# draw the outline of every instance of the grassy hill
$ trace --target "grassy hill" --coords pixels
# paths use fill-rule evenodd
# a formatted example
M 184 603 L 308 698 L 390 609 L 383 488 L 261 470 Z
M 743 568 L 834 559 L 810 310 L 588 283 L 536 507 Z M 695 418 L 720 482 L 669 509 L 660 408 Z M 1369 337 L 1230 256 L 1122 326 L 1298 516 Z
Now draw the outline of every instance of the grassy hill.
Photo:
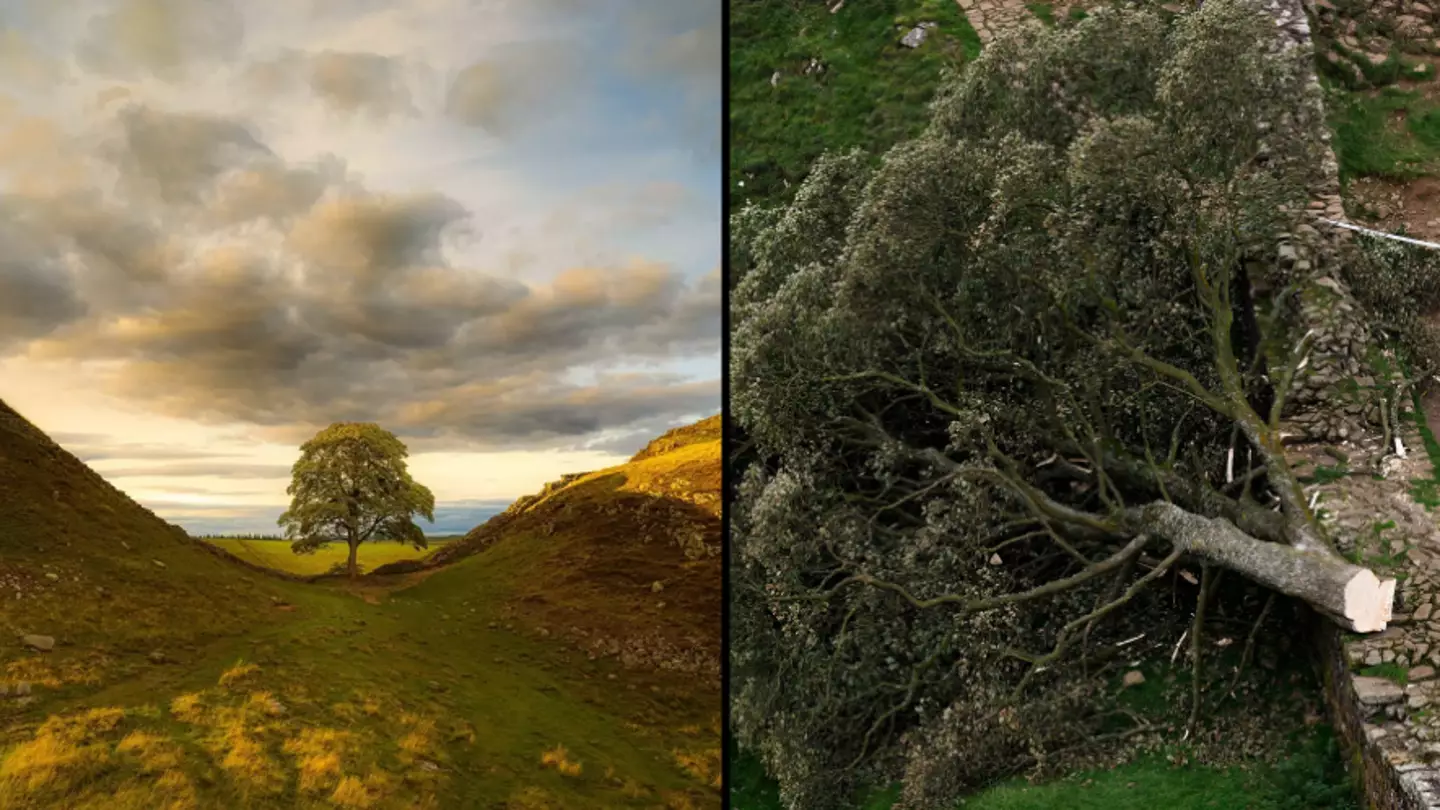
M 629 665 L 703 674 L 715 679 L 717 696 L 720 657 L 721 561 L 720 484 L 721 432 L 719 415 L 661 436 L 623 465 L 566 477 L 525 498 L 460 539 L 429 555 L 423 564 L 382 565 L 375 574 L 411 571 L 476 556 L 487 573 L 511 584 L 504 613 L 534 633 L 557 636 L 591 656 L 615 655 Z
M 0 401 L 0 543 L 0 678 L 41 683 L 62 695 L 87 683 L 103 683 L 143 668 L 150 652 L 168 650 L 171 654 L 244 631 L 274 612 L 272 597 L 280 598 L 279 585 L 234 567 L 120 492 Z M 22 634 L 42 634 L 56 638 L 56 648 L 46 656 L 27 654 L 15 640 Z M 225 610 L 216 610 L 217 597 L 223 597 Z
M 0 683 L 0 810 L 43 808 L 130 810 L 158 808 L 718 808 L 720 691 L 713 683 L 632 656 L 584 651 L 564 640 L 558 619 L 584 603 L 623 638 L 649 638 L 649 629 L 627 623 L 656 620 L 660 638 L 680 638 L 718 617 L 719 579 L 715 558 L 689 560 L 655 515 L 633 521 L 623 515 L 633 494 L 613 476 L 678 483 L 674 471 L 718 467 L 718 444 L 713 459 L 655 457 L 647 466 L 589 483 L 587 507 L 610 513 L 613 527 L 647 526 L 648 541 L 577 530 L 560 519 L 547 539 L 530 517 L 515 521 L 519 534 L 498 537 L 447 564 L 404 575 L 312 584 L 271 576 L 169 525 L 115 489 L 10 409 L 0 404 Z M 678 597 L 616 593 L 613 611 L 602 586 L 580 586 L 564 563 L 604 576 L 622 563 L 602 559 L 612 553 L 645 565 L 643 576 L 674 584 Z M 716 606 L 704 619 L 683 614 L 706 602 L 707 588 Z

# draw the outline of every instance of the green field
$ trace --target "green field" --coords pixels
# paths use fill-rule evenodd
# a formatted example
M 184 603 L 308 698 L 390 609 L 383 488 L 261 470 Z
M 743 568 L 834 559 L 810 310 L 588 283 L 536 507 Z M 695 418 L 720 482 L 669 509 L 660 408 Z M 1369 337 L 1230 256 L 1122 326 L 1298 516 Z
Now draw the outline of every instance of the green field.
M 288 541 L 267 539 L 207 538 L 205 540 L 252 563 L 300 575 L 312 575 L 327 573 L 337 564 L 344 565 L 348 558 L 348 548 L 342 544 L 334 544 L 310 554 L 294 554 Z M 431 538 L 428 550 L 417 550 L 410 546 L 392 542 L 372 542 L 360 545 L 357 557 L 362 572 L 399 560 L 418 559 L 450 542 L 451 538 Z
M 880 0 L 847 3 L 837 14 L 829 13 L 834 3 L 762 0 L 738 0 L 730 5 L 730 94 L 729 125 L 732 138 L 729 173 L 733 209 L 749 202 L 772 204 L 787 201 L 822 152 L 860 146 L 878 154 L 898 141 L 918 135 L 928 122 L 928 105 L 947 67 L 956 67 L 979 53 L 979 38 L 953 0 Z M 936 22 L 923 44 L 913 50 L 897 44 L 907 29 L 922 22 Z
M 1173 765 L 1164 757 L 1152 756 L 1112 770 L 1079 772 L 1049 783 L 1033 784 L 1019 778 L 957 801 L 956 810 L 1155 810 L 1350 810 L 1356 807 L 1333 738 L 1327 728 L 1296 733 L 1288 758 L 1273 762 L 1259 762 L 1247 769 L 1207 767 L 1195 764 Z M 757 760 L 732 749 L 733 774 L 730 793 L 734 810 L 782 810 L 777 789 Z M 856 810 L 891 810 L 899 792 L 894 788 L 857 799 Z

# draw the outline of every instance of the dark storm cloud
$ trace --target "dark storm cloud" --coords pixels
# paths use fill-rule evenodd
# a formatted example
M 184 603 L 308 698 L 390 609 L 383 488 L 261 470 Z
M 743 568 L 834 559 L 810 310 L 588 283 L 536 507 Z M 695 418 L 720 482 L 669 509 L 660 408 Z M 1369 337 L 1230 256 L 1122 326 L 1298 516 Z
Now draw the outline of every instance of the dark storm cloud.
M 0 257 L 0 349 L 6 343 L 44 336 L 59 326 L 77 319 L 87 310 L 63 275 L 46 266 L 28 263 L 21 259 Z
M 60 260 L 57 243 L 51 235 L 15 218 L 5 217 L 8 207 L 0 201 L 0 350 L 17 342 L 46 335 L 59 326 L 76 320 L 87 311 L 76 290 L 74 278 Z

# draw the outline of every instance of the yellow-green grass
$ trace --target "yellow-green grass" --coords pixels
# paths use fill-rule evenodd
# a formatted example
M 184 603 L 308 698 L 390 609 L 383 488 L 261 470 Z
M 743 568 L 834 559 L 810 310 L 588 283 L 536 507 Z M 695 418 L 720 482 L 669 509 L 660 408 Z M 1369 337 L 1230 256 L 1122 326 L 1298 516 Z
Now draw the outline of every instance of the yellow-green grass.
M 83 691 L 35 689 L 39 701 L 12 722 L 0 746 L 0 808 L 328 807 L 346 778 L 355 806 L 380 808 L 443 807 L 717 807 L 719 695 L 697 697 L 691 679 L 663 674 L 638 674 L 519 631 L 500 610 L 515 558 L 493 565 L 488 551 L 451 566 L 376 606 L 327 587 L 282 582 L 277 589 L 289 606 L 249 634 L 189 651 L 183 665 L 155 664 Z M 123 710 L 111 727 L 83 737 L 41 726 L 47 717 L 76 718 L 55 723 L 94 725 L 84 719 L 94 709 Z M 547 765 L 544 756 L 563 745 L 568 769 Z M 340 734 L 344 744 L 321 744 Z
M 223 560 L 116 491 L 0 404 L 0 489 L 18 496 L 0 499 L 0 677 L 11 693 L 0 699 L 0 810 L 188 808 L 718 807 L 719 689 L 685 674 L 628 669 L 607 656 L 592 660 L 555 636 L 535 632 L 515 610 L 517 598 L 533 596 L 524 577 L 545 566 L 552 549 L 579 547 L 564 530 L 547 539 L 515 534 L 451 566 L 417 575 L 389 596 L 372 585 L 373 602 L 356 598 L 347 582 L 309 584 L 275 579 Z M 19 632 L 53 635 L 54 650 L 34 652 L 18 642 Z M 25 701 L 13 696 L 20 681 L 30 686 Z
M 348 548 L 343 544 L 333 544 L 309 554 L 295 554 L 287 541 L 231 538 L 217 538 L 204 540 L 248 561 L 263 566 L 299 575 L 311 575 L 327 573 L 336 565 L 344 565 L 348 558 Z M 445 545 L 450 540 L 432 540 L 427 550 L 418 550 L 408 545 L 392 542 L 368 542 L 361 545 L 357 554 L 358 564 L 363 573 L 377 566 L 402 560 L 417 559 Z

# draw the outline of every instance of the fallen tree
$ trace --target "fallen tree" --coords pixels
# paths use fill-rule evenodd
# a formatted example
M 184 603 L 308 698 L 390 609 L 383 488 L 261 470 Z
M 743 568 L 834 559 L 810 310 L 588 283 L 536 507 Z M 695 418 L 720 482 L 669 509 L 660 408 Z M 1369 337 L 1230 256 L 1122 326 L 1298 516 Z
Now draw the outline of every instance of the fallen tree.
M 1029 31 L 997 42 L 943 90 L 926 133 L 875 161 L 858 152 L 822 159 L 787 208 L 744 210 L 732 219 L 732 409 L 744 448 L 732 522 L 732 716 L 741 742 L 762 755 L 791 807 L 840 807 L 866 765 L 903 771 L 907 807 L 939 806 L 960 787 L 1098 734 L 1102 712 L 1085 710 L 1088 670 L 1114 617 L 1184 560 L 1202 568 L 1189 649 L 1196 676 L 1190 726 L 1200 711 L 1199 672 L 1206 602 L 1223 570 L 1309 604 L 1350 631 L 1382 631 L 1389 619 L 1396 584 L 1340 557 L 1284 456 L 1281 429 L 1292 381 L 1310 351 L 1297 303 L 1312 279 L 1275 261 L 1274 235 L 1293 229 L 1320 161 L 1313 122 L 1297 121 L 1306 66 L 1278 49 L 1273 23 L 1258 7 L 1236 0 L 1215 0 L 1169 27 L 1147 11 L 1104 11 L 1060 32 Z

